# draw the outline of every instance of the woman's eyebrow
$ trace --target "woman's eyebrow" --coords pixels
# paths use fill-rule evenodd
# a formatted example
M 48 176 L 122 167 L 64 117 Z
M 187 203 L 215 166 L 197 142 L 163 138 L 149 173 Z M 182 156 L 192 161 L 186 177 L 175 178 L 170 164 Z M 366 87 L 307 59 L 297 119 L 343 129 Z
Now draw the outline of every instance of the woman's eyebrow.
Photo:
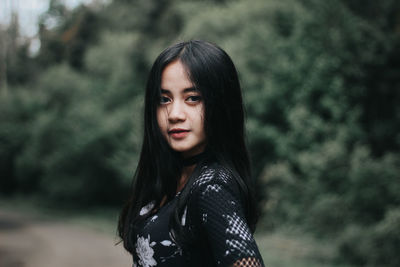
M 194 92 L 199 92 L 199 90 L 194 87 L 189 87 L 191 88 L 186 88 L 182 91 L 185 93 Z

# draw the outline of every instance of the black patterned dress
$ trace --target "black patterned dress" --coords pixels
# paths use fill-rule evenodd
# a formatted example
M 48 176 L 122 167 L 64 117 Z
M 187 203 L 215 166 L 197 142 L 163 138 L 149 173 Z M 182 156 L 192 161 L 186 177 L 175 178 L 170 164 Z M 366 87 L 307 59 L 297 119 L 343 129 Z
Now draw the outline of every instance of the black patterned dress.
M 201 166 L 200 174 L 191 187 L 188 202 L 181 219 L 181 224 L 189 229 L 194 237 L 193 246 L 184 251 L 172 240 L 169 228 L 169 221 L 180 195 L 179 193 L 155 213 L 147 218 L 140 226 L 140 231 L 134 236 L 135 248 L 133 255 L 133 266 L 151 267 L 156 266 L 236 266 L 259 267 L 264 265 L 257 246 L 245 219 L 243 205 L 243 200 L 236 181 L 230 173 L 216 163 Z M 155 203 L 151 202 L 140 210 L 141 215 L 147 214 L 153 207 Z

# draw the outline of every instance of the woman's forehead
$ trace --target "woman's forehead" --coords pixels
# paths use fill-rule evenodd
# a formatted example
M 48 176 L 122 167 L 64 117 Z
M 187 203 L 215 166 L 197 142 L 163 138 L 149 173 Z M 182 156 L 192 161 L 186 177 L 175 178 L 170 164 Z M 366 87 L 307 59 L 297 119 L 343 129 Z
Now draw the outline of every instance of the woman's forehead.
M 179 61 L 174 61 L 165 67 L 162 73 L 161 80 L 161 89 L 167 91 L 173 92 L 177 90 L 180 92 L 186 91 L 191 91 L 195 90 L 192 82 L 189 78 L 186 69 L 183 64 Z

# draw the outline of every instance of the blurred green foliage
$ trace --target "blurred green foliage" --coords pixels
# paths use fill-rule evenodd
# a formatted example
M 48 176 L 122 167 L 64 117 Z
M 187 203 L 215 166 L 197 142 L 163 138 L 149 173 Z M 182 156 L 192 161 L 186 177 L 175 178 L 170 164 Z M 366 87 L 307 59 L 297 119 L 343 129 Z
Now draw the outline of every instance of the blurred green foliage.
M 5 195 L 35 194 L 58 205 L 121 205 L 127 194 L 140 149 L 142 133 L 143 94 L 147 73 L 152 62 L 162 49 L 174 42 L 189 39 L 204 39 L 217 43 L 230 54 L 237 66 L 243 87 L 247 111 L 248 140 L 263 211 L 260 229 L 272 230 L 282 225 L 294 225 L 311 232 L 320 238 L 332 240 L 336 248 L 337 260 L 347 264 L 369 266 L 399 266 L 400 260 L 397 250 L 400 243 L 400 49 L 400 2 L 394 0 L 380 1 L 339 0 L 329 1 L 305 0 L 237 0 L 227 1 L 139 0 L 133 1 L 115 0 L 105 6 L 94 4 L 69 10 L 56 0 L 52 0 L 49 10 L 42 16 L 39 35 L 41 46 L 37 56 L 28 56 L 27 42 L 7 50 L 7 88 L 1 88 L 0 111 L 0 192 Z M 1 31 L 3 37 L 6 33 L 11 45 L 13 39 L 9 32 Z M 57 22 L 49 28 L 48 21 Z

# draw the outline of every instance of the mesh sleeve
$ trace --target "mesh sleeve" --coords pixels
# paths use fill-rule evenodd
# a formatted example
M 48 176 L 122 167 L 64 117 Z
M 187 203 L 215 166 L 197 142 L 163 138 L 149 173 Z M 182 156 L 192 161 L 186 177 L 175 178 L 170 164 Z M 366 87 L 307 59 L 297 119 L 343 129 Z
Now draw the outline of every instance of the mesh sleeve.
M 218 172 L 212 179 L 206 177 L 207 181 L 198 183 L 200 184 L 194 191 L 194 198 L 196 202 L 196 216 L 199 223 L 199 228 L 207 239 L 214 257 L 214 259 L 218 266 L 251 267 L 260 267 L 264 265 L 254 238 L 249 228 L 244 215 L 243 205 L 238 185 L 232 176 L 224 172 Z

